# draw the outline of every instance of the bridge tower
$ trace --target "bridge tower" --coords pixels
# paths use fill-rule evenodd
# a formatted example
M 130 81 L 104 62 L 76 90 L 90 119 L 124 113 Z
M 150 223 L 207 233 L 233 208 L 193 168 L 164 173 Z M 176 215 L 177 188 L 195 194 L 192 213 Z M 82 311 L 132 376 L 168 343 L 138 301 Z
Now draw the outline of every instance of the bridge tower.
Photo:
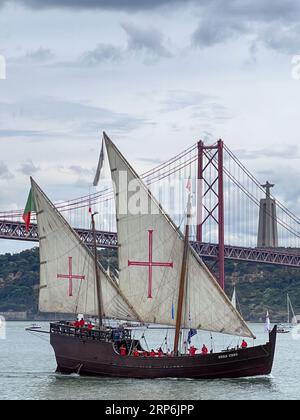
M 219 279 L 219 283 L 224 291 L 225 285 L 225 253 L 224 230 L 224 199 L 223 160 L 224 144 L 221 139 L 214 146 L 206 146 L 203 141 L 198 141 L 198 180 L 197 203 L 197 241 L 203 243 L 203 232 L 205 224 L 211 222 L 217 226 L 218 244 L 218 254 L 216 260 L 218 267 Z M 205 205 L 204 200 L 210 194 L 214 199 Z
M 274 187 L 274 184 L 270 184 L 268 180 L 262 187 L 266 189 L 266 198 L 260 200 L 260 204 L 259 219 L 258 236 L 258 240 L 257 245 L 259 248 L 268 247 L 266 248 L 278 247 L 278 232 L 276 210 L 276 201 L 271 196 L 270 190 Z

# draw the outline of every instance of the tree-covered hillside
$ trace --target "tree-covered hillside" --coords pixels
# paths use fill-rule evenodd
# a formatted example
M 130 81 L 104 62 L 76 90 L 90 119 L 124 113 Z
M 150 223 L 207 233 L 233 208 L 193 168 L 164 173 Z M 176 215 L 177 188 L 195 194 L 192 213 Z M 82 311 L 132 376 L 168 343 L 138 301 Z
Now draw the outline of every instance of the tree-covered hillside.
M 226 263 L 226 291 L 229 296 L 232 296 L 233 285 L 236 284 L 237 294 L 242 313 L 247 320 L 264 320 L 268 309 L 273 321 L 287 321 L 287 293 L 289 295 L 296 313 L 300 315 L 300 269 L 283 267 L 273 265 L 257 264 L 242 262 L 237 263 L 231 261 Z
M 294 269 L 265 265 L 258 265 L 250 263 L 239 263 L 227 261 L 226 266 L 226 292 L 231 296 L 234 283 L 236 285 L 238 298 L 243 315 L 247 320 L 262 321 L 268 309 L 273 321 L 284 321 L 287 315 L 286 302 L 286 295 L 289 293 L 296 312 L 300 313 L 300 269 Z M 39 275 L 39 260 L 38 247 L 15 254 L 0 255 L 0 312 L 28 310 L 29 315 L 35 314 L 37 310 Z M 108 262 L 113 271 L 117 266 L 117 256 L 115 251 L 103 250 L 100 254 L 102 264 L 107 268 Z

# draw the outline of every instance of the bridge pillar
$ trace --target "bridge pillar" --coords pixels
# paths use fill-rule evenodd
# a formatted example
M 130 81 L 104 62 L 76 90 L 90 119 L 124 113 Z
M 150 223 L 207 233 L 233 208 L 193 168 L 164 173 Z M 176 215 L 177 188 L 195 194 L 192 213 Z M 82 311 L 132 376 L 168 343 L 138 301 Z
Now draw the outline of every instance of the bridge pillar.
M 270 190 L 275 184 L 271 184 L 267 181 L 262 187 L 266 189 L 266 198 L 260 200 L 260 204 L 259 219 L 258 234 L 258 238 L 257 245 L 259 248 L 268 247 L 266 248 L 278 247 L 278 232 L 276 210 L 276 201 L 271 196 Z
M 223 158 L 223 141 L 219 140 L 217 145 L 209 146 L 205 146 L 202 140 L 198 142 L 198 176 L 197 199 L 197 242 L 203 242 L 203 229 L 205 224 L 211 221 L 218 225 L 218 255 L 217 259 L 219 276 L 219 283 L 224 291 L 225 285 L 225 251 L 224 228 L 224 203 Z M 216 198 L 211 201 L 210 207 L 204 204 L 204 198 L 211 194 Z

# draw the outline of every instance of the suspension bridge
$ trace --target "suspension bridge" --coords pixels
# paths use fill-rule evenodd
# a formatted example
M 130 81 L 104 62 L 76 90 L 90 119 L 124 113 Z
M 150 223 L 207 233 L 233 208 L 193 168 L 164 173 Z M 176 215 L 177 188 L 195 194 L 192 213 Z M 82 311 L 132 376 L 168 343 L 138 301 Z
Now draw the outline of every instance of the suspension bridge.
M 209 147 L 200 141 L 167 161 L 142 174 L 142 178 L 151 191 L 179 227 L 183 226 L 184 216 L 186 208 L 186 181 L 190 180 L 193 196 L 194 218 L 190 241 L 196 252 L 202 257 L 215 258 L 220 285 L 224 288 L 224 259 L 271 264 L 293 267 L 300 267 L 300 219 L 282 203 L 271 194 L 271 184 L 262 185 L 263 180 L 259 181 L 241 162 L 238 157 L 220 140 Z M 90 225 L 90 211 L 98 212 L 97 245 L 101 248 L 118 248 L 118 241 L 116 231 L 115 204 L 112 186 L 107 186 L 85 196 L 57 203 L 56 207 L 75 229 L 84 243 L 91 245 L 93 241 Z M 33 220 L 28 233 L 22 220 L 23 210 L 0 211 L 0 239 L 6 239 L 33 242 L 38 241 L 37 227 Z M 269 225 L 269 238 L 263 240 L 263 224 Z

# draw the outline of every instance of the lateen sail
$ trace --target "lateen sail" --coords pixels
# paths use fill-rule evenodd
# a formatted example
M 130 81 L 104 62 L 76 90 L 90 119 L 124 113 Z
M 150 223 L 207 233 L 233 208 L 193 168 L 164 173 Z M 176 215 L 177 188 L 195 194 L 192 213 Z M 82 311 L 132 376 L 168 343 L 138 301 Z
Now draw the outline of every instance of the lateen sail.
M 95 276 L 95 267 L 92 253 L 81 241 L 78 236 L 34 181 L 31 180 L 36 209 L 40 247 L 40 286 L 39 309 L 42 312 L 73 313 L 79 313 L 98 316 L 96 283 Z M 100 265 L 103 317 L 136 320 L 140 317 L 126 300 L 116 283 L 111 279 Z
M 298 324 L 297 317 L 295 314 L 293 306 L 290 298 L 288 293 L 287 298 L 288 314 L 288 325 L 290 322 L 290 309 L 292 313 L 292 319 L 291 321 L 292 325 L 296 325 Z
M 144 322 L 171 325 L 175 325 L 174 312 L 178 298 L 178 289 L 184 244 L 182 235 L 138 176 L 108 137 L 104 135 L 115 191 L 117 221 L 119 248 L 120 288 L 133 307 L 137 309 Z M 190 246 L 188 260 L 188 272 L 186 298 L 182 327 L 200 329 L 247 337 L 254 337 L 242 318 L 232 305 L 212 275 Z M 127 211 L 128 205 L 133 207 L 139 190 L 139 201 L 144 211 Z

